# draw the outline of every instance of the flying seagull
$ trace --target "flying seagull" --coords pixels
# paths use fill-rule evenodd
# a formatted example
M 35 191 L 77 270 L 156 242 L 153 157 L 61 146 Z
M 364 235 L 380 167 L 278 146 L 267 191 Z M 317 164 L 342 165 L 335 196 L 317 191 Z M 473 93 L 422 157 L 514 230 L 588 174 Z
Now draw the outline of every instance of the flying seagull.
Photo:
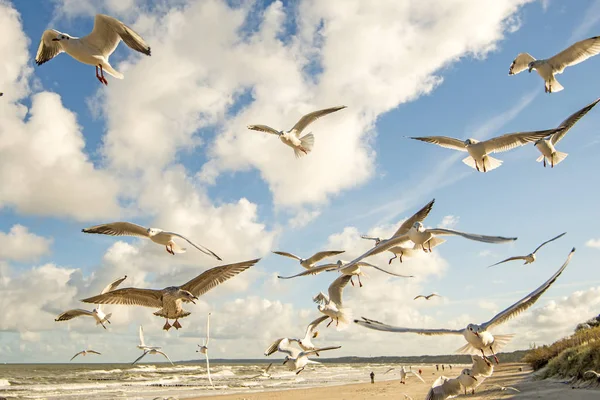
M 269 373 L 270 367 L 271 369 L 273 363 L 270 363 L 261 373 L 261 374 L 250 377 L 247 379 L 255 379 L 261 377 L 270 378 L 271 376 L 271 374 Z
M 413 300 L 417 300 L 419 298 L 423 298 L 427 300 L 429 300 L 433 297 L 437 296 L 438 297 L 442 297 L 435 293 L 433 293 L 431 294 L 426 296 L 424 295 L 420 295 L 416 296 Z
M 303 351 L 315 350 L 316 348 L 312 342 L 312 340 L 318 336 L 317 326 L 324 321 L 329 318 L 327 315 L 324 315 L 314 320 L 308 325 L 306 329 L 305 335 L 302 339 L 294 338 L 280 338 L 274 341 L 270 346 L 265 352 L 265 356 L 268 356 L 278 351 L 280 346 L 287 347 L 292 343 L 296 342 Z M 316 355 L 319 356 L 318 352 Z
M 294 342 L 298 342 L 298 339 L 281 338 L 272 343 L 264 352 L 265 356 L 269 356 L 279 351 L 287 354 L 285 359 L 283 365 L 287 364 L 289 369 L 293 371 L 297 371 L 296 374 L 299 374 L 305 367 L 308 363 L 319 364 L 319 363 L 308 359 L 309 355 L 314 354 L 318 355 L 318 352 L 342 348 L 341 346 L 327 347 L 301 351 L 291 345 Z M 290 362 L 290 364 L 286 363 Z
M 135 360 L 132 364 L 135 364 L 145 356 L 148 354 L 154 355 L 155 354 L 160 354 L 164 356 L 173 366 L 173 363 L 167 355 L 167 354 L 161 351 L 161 347 L 151 346 L 146 345 L 144 338 L 143 329 L 140 325 L 139 331 L 139 335 L 140 343 L 137 347 L 142 350 L 143 350 L 143 354 Z
M 578 64 L 599 53 L 600 53 L 600 36 L 596 36 L 577 42 L 559 53 L 547 59 L 536 60 L 534 57 L 527 53 L 521 53 L 515 58 L 510 67 L 509 71 L 509 75 L 515 75 L 527 69 L 530 73 L 534 68 L 545 82 L 545 93 L 559 92 L 565 88 L 556 80 L 555 75 L 563 72 L 566 67 Z
M 77 353 L 72 357 L 70 361 L 71 361 L 75 358 L 80 355 L 85 356 L 88 354 L 95 354 L 100 355 L 102 354 L 94 350 L 84 350 Z
M 351 279 L 351 275 L 341 275 L 331 283 L 328 289 L 328 296 L 321 292 L 314 297 L 313 296 L 313 301 L 318 304 L 318 310 L 325 315 L 331 318 L 331 321 L 327 324 L 328 328 L 335 319 L 337 330 L 344 330 L 351 321 L 351 310 L 343 306 L 342 297 L 342 293 L 344 288 Z
M 211 313 L 208 313 L 207 320 L 207 322 L 206 339 L 203 339 L 203 344 L 202 346 L 198 345 L 200 349 L 196 351 L 199 352 L 205 355 L 206 359 L 207 368 L 207 372 L 208 378 L 210 383 L 214 390 L 214 385 L 211 378 L 208 351 L 208 346 L 210 338 L 210 333 L 209 335 L 210 327 L 210 317 Z
M 157 244 L 165 246 L 167 252 L 172 255 L 176 253 L 185 253 L 186 249 L 179 246 L 174 240 L 175 237 L 183 239 L 202 252 L 215 258 L 220 261 L 223 260 L 209 249 L 193 242 L 184 236 L 174 232 L 164 231 L 157 228 L 146 228 L 136 224 L 128 222 L 114 222 L 112 223 L 98 225 L 82 229 L 82 232 L 92 234 L 103 234 L 113 236 L 130 236 L 147 238 Z
M 418 374 L 412 371 L 413 370 L 407 371 L 405 370 L 404 366 L 402 366 L 399 371 L 400 373 L 400 383 L 405 384 L 406 384 L 406 378 L 408 374 L 411 374 L 417 377 L 421 382 L 425 383 L 425 380 Z
M 277 135 L 284 144 L 294 149 L 295 155 L 298 158 L 310 152 L 314 145 L 314 136 L 311 132 L 301 137 L 300 136 L 301 132 L 310 124 L 321 117 L 345 108 L 348 106 L 338 106 L 312 112 L 303 116 L 293 127 L 293 128 L 286 132 L 277 130 L 266 125 L 251 125 L 247 126 L 248 129 Z
M 555 133 L 548 138 L 540 139 L 534 143 L 535 147 L 543 154 L 535 160 L 538 162 L 543 162 L 545 168 L 548 160 L 552 168 L 566 158 L 568 154 L 566 153 L 557 151 L 554 146 L 561 140 L 562 140 L 568 131 L 584 116 L 600 101 L 600 98 L 599 98 L 571 115 L 559 125 L 557 133 Z
M 81 38 L 71 36 L 53 29 L 44 31 L 38 48 L 35 60 L 37 65 L 41 65 L 63 52 L 65 52 L 78 61 L 96 67 L 96 77 L 102 84 L 109 85 L 104 75 L 104 71 L 118 79 L 123 79 L 124 75 L 112 68 L 108 60 L 110 56 L 115 50 L 121 40 L 129 47 L 148 56 L 151 56 L 151 49 L 137 33 L 117 19 L 103 14 L 96 14 L 93 29 L 90 34 Z M 100 74 L 97 72 L 100 67 Z
M 113 291 L 81 300 L 86 303 L 103 304 L 135 305 L 161 309 L 154 313 L 154 315 L 165 318 L 166 322 L 162 329 L 170 330 L 169 318 L 175 320 L 172 326 L 178 329 L 182 327 L 177 320 L 192 314 L 182 308 L 183 303 L 193 302 L 199 297 L 215 287 L 256 264 L 261 259 L 255 259 L 247 261 L 215 267 L 204 272 L 181 286 L 172 286 L 159 290 L 154 289 L 126 288 Z
M 471 138 L 464 140 L 443 136 L 411 137 L 411 139 L 417 140 L 447 148 L 464 152 L 468 152 L 470 155 L 463 159 L 462 162 L 480 172 L 488 172 L 498 167 L 502 164 L 501 160 L 492 157 L 488 154 L 503 152 L 522 146 L 530 142 L 534 142 L 556 133 L 561 129 L 551 129 L 549 130 L 511 133 L 492 138 L 481 142 L 475 139 Z
M 112 315 L 112 313 L 105 314 L 102 309 L 102 305 L 99 304 L 96 308 L 91 311 L 80 309 L 72 309 L 64 312 L 59 315 L 54 321 L 66 321 L 81 316 L 86 316 L 93 317 L 96 321 L 96 325 L 102 325 L 103 328 L 106 329 L 104 322 L 110 323 L 109 319 Z M 107 286 L 102 290 L 101 294 L 107 293 L 117 288 L 127 277 L 127 274 L 125 276 L 114 281 Z
M 565 232 L 551 239 L 544 242 L 540 245 L 531 253 L 527 255 L 523 256 L 517 256 L 511 257 L 496 263 L 488 267 L 488 268 L 507 262 L 517 260 L 525 260 L 524 265 L 532 263 L 536 260 L 536 252 L 545 245 L 557 239 L 558 239 L 566 234 Z
M 285 277 L 277 275 L 279 279 L 289 279 L 301 276 L 315 275 L 325 271 L 338 271 L 344 275 L 348 275 L 351 276 L 350 282 L 354 287 L 354 283 L 351 277 L 356 275 L 358 279 L 360 287 L 364 286 L 360 280 L 360 276 L 365 276 L 365 273 L 361 269 L 361 267 L 370 267 L 393 276 L 405 278 L 410 278 L 414 276 L 401 275 L 388 271 L 366 262 L 361 261 L 346 269 L 344 265 L 349 263 L 339 260 L 334 264 L 325 264 L 320 266 L 316 266 L 295 275 Z
M 299 261 L 300 265 L 306 269 L 310 269 L 318 262 L 325 258 L 337 255 L 345 252 L 343 251 L 324 251 L 318 252 L 306 259 L 300 257 L 291 253 L 279 251 L 275 251 L 272 253 L 295 259 Z
M 462 385 L 458 378 L 448 378 L 442 375 L 443 376 L 438 377 L 427 394 L 425 400 L 443 400 L 457 396 L 461 393 Z
M 479 352 L 487 359 L 485 352 L 490 353 L 498 364 L 498 360 L 495 354 L 507 343 L 511 340 L 514 335 L 494 335 L 488 330 L 512 318 L 531 307 L 550 287 L 560 275 L 569 263 L 576 249 L 573 248 L 564 263 L 556 273 L 547 281 L 535 290 L 523 298 L 495 316 L 490 320 L 481 324 L 470 324 L 464 329 L 419 329 L 396 327 L 372 320 L 363 317 L 363 320 L 356 320 L 353 322 L 370 329 L 392 332 L 403 333 L 415 333 L 425 335 L 462 335 L 468 343 L 456 351 L 459 353 L 476 354 Z

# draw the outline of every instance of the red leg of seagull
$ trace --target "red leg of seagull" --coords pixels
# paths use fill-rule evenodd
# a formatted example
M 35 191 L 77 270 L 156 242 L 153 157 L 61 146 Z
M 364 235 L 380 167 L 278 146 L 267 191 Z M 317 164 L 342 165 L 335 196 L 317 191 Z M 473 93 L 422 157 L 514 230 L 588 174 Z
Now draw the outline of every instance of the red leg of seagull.
M 351 281 L 350 279 L 352 286 L 356 286 L 355 285 L 353 281 L 353 278 L 351 275 Z
M 491 351 L 494 358 L 496 362 L 496 364 L 499 364 L 499 361 L 493 350 L 491 346 L 490 347 L 490 351 Z
M 98 70 L 98 66 L 96 66 L 96 78 L 100 81 L 98 82 L 103 83 L 102 77 L 99 75 Z
M 169 322 L 167 318 L 164 327 L 163 325 L 163 330 L 164 330 L 168 331 L 171 327 L 171 324 L 170 326 Z
M 177 319 L 176 319 L 173 325 L 173 327 L 175 327 L 177 329 L 183 328 L 182 327 L 178 321 Z
M 336 318 L 336 328 L 339 324 L 339 318 Z
M 333 318 L 331 318 L 331 320 L 327 325 L 326 327 L 329 327 L 333 322 Z
M 107 80 L 105 78 L 103 73 L 103 69 L 102 65 L 100 65 L 100 69 L 101 79 L 102 83 L 107 86 L 108 84 Z
M 360 276 L 357 276 L 359 283 L 359 287 L 363 287 L 363 285 L 361 281 Z
M 395 258 L 396 258 L 398 257 L 395 253 L 394 257 L 390 258 L 390 259 L 388 263 L 390 266 L 392 262 Z

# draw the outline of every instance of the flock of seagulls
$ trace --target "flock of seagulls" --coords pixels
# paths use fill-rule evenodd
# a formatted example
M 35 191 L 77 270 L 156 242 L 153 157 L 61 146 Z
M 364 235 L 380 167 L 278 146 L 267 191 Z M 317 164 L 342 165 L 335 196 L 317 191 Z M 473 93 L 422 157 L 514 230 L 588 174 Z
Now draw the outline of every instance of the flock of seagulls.
M 353 260 L 317 265 L 321 260 L 342 254 L 343 250 L 321 251 L 306 259 L 287 252 L 277 251 L 273 253 L 297 260 L 305 271 L 280 279 L 287 279 L 329 272 L 340 273 L 329 286 L 327 293 L 319 292 L 313 299 L 321 315 L 309 323 L 302 338 L 286 337 L 275 340 L 265 352 L 266 357 L 278 352 L 286 354 L 283 364 L 298 375 L 307 365 L 318 363 L 308 358 L 326 351 L 340 349 L 339 345 L 318 347 L 311 341 L 319 335 L 317 327 L 328 320 L 327 328 L 334 323 L 338 330 L 347 328 L 352 321 L 352 311 L 343 304 L 343 292 L 349 281 L 354 285 L 353 277 L 357 276 L 359 287 L 363 286 L 360 277 L 365 275 L 363 269 L 369 268 L 398 277 L 413 278 L 389 271 L 364 261 L 368 257 L 385 252 L 393 253 L 388 264 L 397 258 L 401 261 L 420 252 L 429 253 L 446 241 L 440 236 L 457 236 L 473 241 L 497 244 L 515 241 L 516 237 L 492 236 L 462 232 L 443 228 L 426 228 L 423 223 L 436 201 L 432 200 L 401 224 L 390 238 L 361 236 L 374 242 L 374 246 Z M 574 247 L 559 270 L 538 288 L 483 324 L 470 324 L 463 329 L 423 329 L 396 327 L 364 317 L 354 320 L 355 324 L 372 330 L 427 335 L 461 335 L 468 342 L 457 352 L 472 354 L 473 365 L 455 378 L 438 377 L 425 399 L 445 399 L 476 388 L 482 381 L 493 373 L 493 365 L 488 356 L 499 362 L 496 353 L 514 336 L 493 334 L 489 331 L 531 307 L 550 287 L 566 268 L 575 252 Z M 211 268 L 182 285 L 157 289 L 135 288 L 117 288 L 127 277 L 118 278 L 99 294 L 80 301 L 97 305 L 92 311 L 81 309 L 68 310 L 57 317 L 55 321 L 65 321 L 84 316 L 91 317 L 105 329 L 112 314 L 103 312 L 102 305 L 142 306 L 157 309 L 153 314 L 166 320 L 163 329 L 182 328 L 179 320 L 191 314 L 182 308 L 185 303 L 195 303 L 198 297 L 256 264 L 260 258 Z M 108 85 L 104 72 L 120 80 L 123 76 L 110 65 L 109 58 L 121 41 L 137 52 L 150 56 L 151 50 L 142 37 L 120 21 L 110 16 L 97 14 L 92 32 L 80 38 L 52 29 L 43 32 L 35 59 L 40 66 L 63 52 L 80 62 L 96 67 L 96 77 L 101 84 Z M 564 160 L 568 154 L 556 150 L 555 146 L 577 122 L 599 102 L 600 98 L 570 116 L 556 128 L 535 131 L 510 133 L 482 141 L 471 138 L 465 140 L 443 136 L 410 137 L 416 140 L 467 153 L 464 163 L 480 172 L 488 172 L 500 166 L 502 161 L 490 156 L 533 143 L 542 155 L 536 161 L 554 167 Z M 535 70 L 545 80 L 545 92 L 554 93 L 564 89 L 554 76 L 563 72 L 565 68 L 579 63 L 600 52 L 600 36 L 578 42 L 550 58 L 537 60 L 528 53 L 520 53 L 511 64 L 509 74 Z M 175 240 L 184 241 L 206 255 L 222 260 L 216 253 L 180 234 L 155 228 L 147 228 L 128 222 L 113 222 L 83 229 L 83 233 L 146 238 L 162 246 L 172 255 L 186 252 Z M 314 145 L 314 134 L 302 132 L 317 119 L 341 110 L 347 106 L 336 106 L 315 111 L 305 115 L 288 131 L 274 129 L 266 125 L 248 125 L 248 129 L 276 135 L 287 146 L 291 147 L 297 159 L 310 153 Z M 143 329 L 140 325 L 138 348 L 144 352 L 133 364 L 149 354 L 160 354 L 173 364 L 162 348 L 145 345 Z M 493 265 L 515 260 L 524 260 L 526 264 L 534 262 L 539 248 L 565 235 L 564 233 L 543 243 L 529 255 L 511 257 Z M 212 386 L 208 354 L 210 313 L 207 320 L 206 339 L 197 351 L 206 356 L 208 378 Z M 427 300 L 440 295 L 433 293 L 414 297 Z M 84 350 L 72 356 L 91 354 L 101 354 L 93 350 Z M 408 372 L 401 368 L 401 380 L 404 384 Z M 269 377 L 270 365 L 259 376 Z

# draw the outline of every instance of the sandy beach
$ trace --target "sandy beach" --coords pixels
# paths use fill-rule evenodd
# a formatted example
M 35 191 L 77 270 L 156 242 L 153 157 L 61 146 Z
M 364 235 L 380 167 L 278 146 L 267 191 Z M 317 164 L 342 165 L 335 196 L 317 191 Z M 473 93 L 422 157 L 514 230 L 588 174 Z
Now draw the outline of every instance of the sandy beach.
M 431 367 L 425 367 L 422 375 L 425 380 L 426 384 L 409 375 L 405 384 L 401 384 L 398 379 L 377 382 L 377 375 L 375 384 L 368 383 L 369 377 L 365 375 L 367 383 L 338 386 L 331 386 L 307 389 L 295 389 L 254 393 L 241 393 L 229 395 L 209 396 L 198 397 L 197 400 L 215 399 L 222 400 L 249 400 L 308 399 L 382 399 L 402 399 L 402 393 L 416 399 L 424 399 L 432 383 L 443 371 L 437 372 Z M 596 400 L 600 398 L 600 390 L 589 388 L 573 388 L 570 384 L 547 380 L 543 381 L 532 380 L 532 370 L 526 364 L 503 364 L 496 367 L 494 375 L 483 382 L 476 391 L 475 395 L 467 395 L 471 399 L 545 399 Z M 519 389 L 520 393 L 499 390 L 495 385 L 510 386 Z M 454 377 L 460 373 L 460 369 L 455 368 L 451 371 L 445 370 L 445 376 Z

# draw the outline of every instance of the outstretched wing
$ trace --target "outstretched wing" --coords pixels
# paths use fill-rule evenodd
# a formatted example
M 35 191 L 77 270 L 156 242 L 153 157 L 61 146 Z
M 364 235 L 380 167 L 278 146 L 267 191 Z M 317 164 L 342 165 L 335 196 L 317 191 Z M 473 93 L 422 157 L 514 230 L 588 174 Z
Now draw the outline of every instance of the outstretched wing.
M 211 313 L 208 313 L 207 318 L 207 324 L 206 337 L 206 341 L 205 346 L 208 346 L 210 338 L 210 317 Z
M 520 53 L 513 61 L 509 69 L 509 75 L 517 74 L 527 69 L 530 63 L 536 59 L 527 53 Z
M 164 231 L 162 233 L 178 237 L 186 241 L 194 247 L 202 252 L 215 258 L 220 261 L 222 261 L 222 259 L 212 251 L 209 249 L 201 245 L 197 244 L 193 242 L 189 239 L 182 235 L 174 232 L 170 232 Z
M 81 39 L 101 52 L 101 54 L 108 58 L 114 51 L 122 39 L 127 46 L 134 50 L 149 56 L 151 55 L 151 49 L 145 42 L 141 36 L 120 21 L 107 15 L 97 14 L 95 18 L 94 26 L 92 32 Z
M 69 360 L 71 361 L 79 355 L 84 353 L 82 352 L 84 351 L 81 351 L 77 353 Z
M 434 235 L 457 235 L 471 240 L 483 242 L 488 243 L 500 243 L 514 241 L 518 238 L 510 238 L 499 236 L 491 236 L 476 234 L 467 233 L 454 230 L 447 229 L 441 228 L 436 228 L 426 230 Z
M 321 352 L 324 351 L 333 350 L 341 348 L 341 346 L 329 346 L 331 347 L 327 347 L 316 349 L 311 350 L 303 352 L 305 354 L 303 355 L 308 355 Z
M 307 327 L 305 334 L 305 339 L 310 339 L 315 333 L 317 326 L 324 321 L 329 318 L 326 314 L 312 321 Z
M 552 67 L 555 73 L 562 73 L 567 66 L 572 66 L 582 62 L 595 55 L 600 54 L 600 36 L 596 36 L 575 43 L 559 53 L 548 59 L 547 61 Z
M 424 383 L 426 383 L 424 379 L 418 374 L 413 371 L 407 371 L 408 373 L 413 375 L 415 376 Z
M 102 290 L 101 294 L 104 294 L 113 290 L 117 288 L 127 277 L 127 275 L 124 276 L 114 281 L 108 285 Z
M 276 254 L 294 259 L 295 259 L 301 262 L 302 258 L 298 256 L 291 253 L 279 251 L 273 251 L 274 254 Z
M 329 300 L 335 303 L 339 308 L 343 306 L 342 297 L 342 293 L 344 288 L 351 279 L 351 275 L 342 275 L 335 280 L 333 282 L 329 287 L 328 292 L 329 296 Z
M 422 295 L 418 295 L 412 300 L 415 300 L 419 298 L 426 298 L 426 296 Z
M 311 265 L 316 263 L 320 261 L 325 258 L 337 255 L 346 252 L 344 251 L 320 251 L 322 252 L 318 252 L 306 260 Z
M 139 225 L 128 222 L 114 222 L 112 223 L 98 225 L 87 228 L 82 229 L 82 232 L 86 233 L 97 234 L 102 234 L 114 236 L 132 236 L 148 238 L 149 236 L 146 228 Z
M 165 352 L 158 350 L 154 350 L 157 352 L 156 353 L 163 355 L 171 364 L 171 365 L 175 365 L 173 363 L 170 359 Z
M 365 266 L 373 268 L 390 275 L 398 277 L 407 278 L 412 278 L 415 276 L 408 276 L 394 273 L 381 268 L 371 264 L 364 262 L 359 262 L 358 265 L 361 266 Z
M 337 264 L 323 264 L 325 265 L 317 266 L 313 267 L 295 275 L 285 277 L 283 276 L 279 276 L 278 274 L 278 278 L 283 279 L 289 279 L 302 276 L 311 275 L 316 275 L 322 272 L 327 271 L 335 270 L 339 267 L 338 266 Z
M 149 353 L 149 350 L 145 350 L 142 355 L 135 360 L 132 364 L 135 364 L 140 360 L 146 355 Z
M 496 263 L 489 266 L 487 267 L 490 268 L 497 265 L 511 261 L 520 260 L 525 260 L 528 258 L 524 256 L 513 256 Z
M 180 289 L 186 290 L 198 297 L 215 287 L 233 277 L 249 268 L 258 262 L 261 258 L 257 259 L 215 267 L 208 270 L 181 286 Z
M 87 353 L 91 353 L 99 355 L 101 355 L 101 353 L 94 350 L 87 350 Z
M 564 263 L 556 273 L 547 281 L 535 290 L 517 302 L 495 316 L 487 322 L 481 324 L 481 327 L 487 330 L 492 327 L 500 324 L 512 318 L 531 307 L 550 287 L 562 273 L 569 263 L 575 251 L 575 248 L 573 248 Z
M 398 236 L 407 234 L 411 227 L 417 222 L 422 222 L 428 215 L 430 213 L 436 199 L 433 199 L 428 203 L 421 209 L 405 221 L 400 226 L 393 236 Z
M 566 234 L 566 232 L 563 233 L 551 239 L 544 242 L 535 249 L 533 253 L 534 254 L 541 248 L 545 245 L 557 239 L 558 239 Z
M 58 316 L 55 320 L 56 321 L 66 321 L 81 316 L 93 316 L 93 313 L 87 310 L 79 309 L 73 309 L 64 312 Z
M 548 130 L 526 132 L 521 132 L 505 134 L 482 142 L 486 153 L 495 153 L 504 152 L 524 145 L 528 143 L 533 142 L 551 135 L 558 131 L 555 129 L 550 129 Z
M 558 128 L 566 128 L 554 134 L 553 134 L 550 140 L 553 145 L 556 145 L 576 123 L 594 107 L 600 100 L 600 97 L 593 102 L 581 109 L 571 115 L 560 124 Z
M 162 308 L 162 291 L 151 289 L 125 288 L 123 289 L 119 289 L 103 294 L 80 300 L 83 302 L 95 304 L 108 304 L 131 305 L 146 306 L 144 307 L 158 308 Z
M 467 152 L 468 151 L 464 142 L 458 139 L 449 137 L 441 136 L 430 136 L 426 137 L 409 137 L 412 139 L 422 141 L 428 143 L 435 144 L 442 147 L 455 150 Z
M 35 61 L 38 66 L 50 60 L 56 56 L 64 51 L 61 46 L 61 42 L 57 40 L 52 40 L 57 38 L 61 33 L 53 29 L 43 31 L 36 55 Z
M 140 346 L 145 346 L 145 342 L 144 337 L 143 328 L 140 324 L 139 331 Z
M 301 117 L 299 121 L 298 121 L 291 130 L 294 131 L 298 134 L 304 130 L 307 126 L 316 120 L 324 116 L 334 112 L 338 111 L 347 107 L 348 106 L 337 106 L 333 107 L 324 109 L 312 112 Z
M 362 320 L 354 320 L 354 322 L 361 326 L 371 329 L 376 330 L 400 333 L 414 333 L 424 335 L 445 335 L 449 334 L 456 335 L 462 335 L 463 330 L 437 329 L 417 329 L 400 327 L 396 327 L 389 325 L 373 320 L 362 317 Z
M 252 130 L 259 131 L 267 133 L 276 135 L 280 135 L 280 132 L 266 125 L 249 125 L 248 124 L 247 129 Z

